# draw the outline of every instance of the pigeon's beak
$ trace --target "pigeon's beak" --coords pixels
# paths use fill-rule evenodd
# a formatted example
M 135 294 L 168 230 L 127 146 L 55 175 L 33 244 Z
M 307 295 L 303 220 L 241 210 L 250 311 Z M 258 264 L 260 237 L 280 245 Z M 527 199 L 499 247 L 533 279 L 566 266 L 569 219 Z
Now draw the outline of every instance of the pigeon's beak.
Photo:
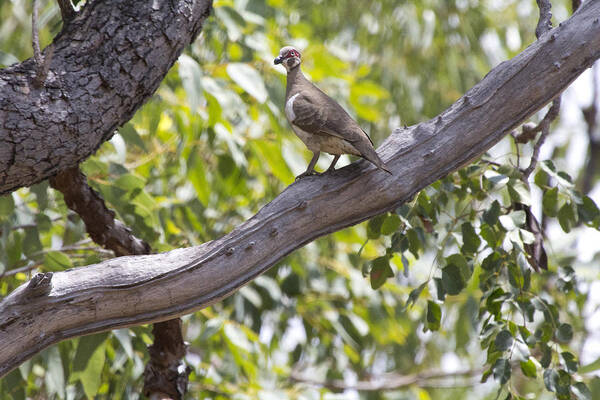
M 274 63 L 275 65 L 283 63 L 282 62 L 282 58 L 280 57 L 278 57 L 274 59 Z

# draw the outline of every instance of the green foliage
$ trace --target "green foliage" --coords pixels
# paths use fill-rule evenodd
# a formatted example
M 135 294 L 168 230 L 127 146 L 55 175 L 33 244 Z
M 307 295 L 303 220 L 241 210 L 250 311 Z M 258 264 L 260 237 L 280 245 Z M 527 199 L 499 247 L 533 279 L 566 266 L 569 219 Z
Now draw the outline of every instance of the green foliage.
M 600 368 L 599 360 L 584 360 L 583 345 L 590 334 L 584 320 L 591 282 L 597 279 L 598 249 L 591 249 L 588 260 L 578 255 L 573 244 L 600 227 L 600 213 L 592 195 L 579 193 L 580 170 L 570 169 L 570 137 L 555 145 L 553 161 L 540 162 L 531 180 L 524 181 L 519 169 L 527 165 L 532 145 L 503 140 L 497 150 L 422 190 L 411 202 L 358 226 L 349 228 L 307 245 L 228 299 L 184 318 L 185 336 L 190 345 L 186 361 L 192 370 L 188 398 L 335 399 L 356 398 L 352 391 L 340 392 L 289 378 L 300 376 L 316 382 L 376 380 L 388 373 L 408 375 L 444 370 L 451 359 L 462 369 L 485 370 L 473 380 L 458 375 L 450 380 L 426 380 L 390 391 L 360 392 L 361 399 L 540 398 L 599 398 L 600 382 L 589 375 Z M 482 77 L 495 63 L 515 55 L 533 40 L 537 14 L 534 2 L 449 2 L 377 0 L 348 6 L 348 1 L 288 0 L 215 1 L 215 11 L 199 39 L 186 50 L 152 99 L 93 156 L 81 165 L 90 182 L 120 219 L 157 251 L 195 245 L 223 236 L 271 200 L 303 170 L 311 155 L 291 132 L 283 114 L 284 74 L 271 60 L 283 44 L 295 44 L 303 50 L 303 69 L 317 84 L 343 104 L 378 144 L 395 126 L 423 121 L 441 112 Z M 62 342 L 30 360 L 0 381 L 0 398 L 139 399 L 148 347 L 152 340 L 149 327 L 144 326 Z M 67 209 L 62 197 L 43 183 L 0 198 L 0 270 L 6 273 L 0 282 L 0 296 L 5 296 L 38 271 L 54 271 L 95 263 L 113 256 L 91 243 L 79 218 Z M 0 64 L 6 65 L 31 56 L 28 1 L 0 2 Z M 530 247 L 537 241 L 523 206 L 529 206 L 545 229 L 549 271 L 533 272 Z M 44 47 L 61 28 L 57 3 L 41 1 L 40 36 Z M 557 18 L 566 18 L 566 1 L 552 2 Z M 324 156 L 318 167 L 328 167 Z M 340 166 L 352 160 L 343 156 Z

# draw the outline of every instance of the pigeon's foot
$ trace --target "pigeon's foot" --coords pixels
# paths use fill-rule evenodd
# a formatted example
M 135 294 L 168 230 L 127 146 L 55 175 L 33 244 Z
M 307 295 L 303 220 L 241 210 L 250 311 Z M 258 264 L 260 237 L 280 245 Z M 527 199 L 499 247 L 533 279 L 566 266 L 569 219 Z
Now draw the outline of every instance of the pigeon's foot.
M 316 171 L 312 170 L 314 171 L 307 171 L 295 177 L 296 182 L 297 181 L 305 177 L 310 176 L 316 176 L 321 175 L 323 174 Z

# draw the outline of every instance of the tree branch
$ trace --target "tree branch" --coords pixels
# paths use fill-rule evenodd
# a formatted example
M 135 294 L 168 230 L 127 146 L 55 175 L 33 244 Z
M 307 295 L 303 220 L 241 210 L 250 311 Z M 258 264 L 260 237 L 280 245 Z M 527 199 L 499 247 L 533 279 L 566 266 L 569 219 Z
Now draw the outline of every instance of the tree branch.
M 592 68 L 592 83 L 593 87 L 592 94 L 592 100 L 589 106 L 582 109 L 583 116 L 587 126 L 587 133 L 589 144 L 589 154 L 583 168 L 582 192 L 587 195 L 592 189 L 593 177 L 598 170 L 597 167 L 600 162 L 600 139 L 597 134 L 598 116 L 598 108 L 597 103 L 600 96 L 600 84 L 598 76 L 599 70 L 598 62 Z
M 450 379 L 479 377 L 482 373 L 484 369 L 472 369 L 449 372 L 437 371 L 428 371 L 416 374 L 405 375 L 395 374 L 388 374 L 366 381 L 360 381 L 350 384 L 342 380 L 320 381 L 304 376 L 297 371 L 293 371 L 289 378 L 293 381 L 313 385 L 330 389 L 335 391 L 344 390 L 354 390 L 366 392 L 375 392 L 401 389 L 409 386 L 416 385 L 420 387 L 428 387 L 436 383 L 435 387 L 439 387 L 439 382 Z M 479 383 L 479 378 L 478 380 L 472 383 Z M 449 387 L 455 387 L 454 384 Z
M 537 165 L 540 149 L 549 133 L 549 129 L 551 124 L 557 117 L 560 109 L 561 100 L 560 96 L 553 100 L 552 105 L 542 120 L 534 130 L 538 130 L 541 131 L 540 136 L 534 146 L 534 147 L 529 166 L 524 170 L 522 174 L 525 181 L 531 174 Z
M 75 16 L 76 15 L 75 11 L 71 2 L 71 0 L 57 0 L 61 12 L 62 20 L 63 18 L 63 23 L 66 24 L 72 20 Z
M 30 298 L 25 296 L 25 284 L 0 301 L 0 375 L 4 374 L 44 348 L 63 339 L 121 327 L 170 319 L 210 305 L 229 295 L 265 271 L 286 255 L 316 238 L 355 224 L 403 204 L 423 188 L 479 156 L 559 94 L 600 56 L 600 1 L 584 2 L 571 18 L 534 43 L 516 57 L 497 66 L 453 105 L 433 120 L 405 129 L 395 129 L 378 151 L 393 172 L 392 176 L 377 170 L 366 161 L 357 162 L 326 176 L 310 177 L 292 184 L 254 216 L 223 237 L 197 246 L 154 255 L 121 257 L 85 267 L 53 273 L 49 294 Z
M 67 206 L 79 215 L 85 224 L 86 230 L 94 242 L 114 252 L 117 256 L 150 254 L 150 246 L 144 241 L 134 236 L 129 228 L 115 218 L 115 213 L 107 208 L 101 196 L 87 184 L 87 179 L 77 166 L 65 170 L 53 177 L 49 181 L 51 186 L 62 193 Z
M 543 34 L 552 29 L 552 24 L 551 20 L 552 16 L 551 9 L 551 4 L 549 0 L 536 0 L 538 7 L 540 11 L 540 16 L 535 32 L 537 38 L 539 39 Z
M 211 10 L 212 0 L 135 1 L 131 0 L 88 1 L 85 6 L 40 55 L 41 63 L 31 59 L 0 70 L 0 195 L 43 180 L 63 170 L 77 165 L 113 135 L 116 128 L 129 120 L 134 113 L 154 92 L 185 46 L 193 41 Z M 44 85 L 37 85 L 37 66 L 44 65 Z

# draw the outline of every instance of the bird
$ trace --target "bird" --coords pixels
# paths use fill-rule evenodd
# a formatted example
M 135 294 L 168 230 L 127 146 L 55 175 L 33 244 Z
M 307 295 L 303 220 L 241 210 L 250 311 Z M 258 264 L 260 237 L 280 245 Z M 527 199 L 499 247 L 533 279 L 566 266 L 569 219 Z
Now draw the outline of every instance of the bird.
M 313 169 L 322 151 L 335 156 L 325 173 L 335 170 L 335 165 L 342 154 L 349 154 L 359 156 L 369 161 L 385 172 L 392 174 L 388 167 L 380 158 L 376 152 L 370 138 L 353 118 L 339 104 L 306 78 L 301 71 L 301 53 L 295 48 L 291 46 L 286 46 L 280 49 L 279 55 L 273 60 L 275 65 L 281 64 L 287 71 L 286 93 L 285 100 L 285 114 L 294 132 L 304 143 L 309 150 L 313 152 L 313 156 L 305 172 L 297 176 L 296 180 L 312 175 L 321 175 Z

